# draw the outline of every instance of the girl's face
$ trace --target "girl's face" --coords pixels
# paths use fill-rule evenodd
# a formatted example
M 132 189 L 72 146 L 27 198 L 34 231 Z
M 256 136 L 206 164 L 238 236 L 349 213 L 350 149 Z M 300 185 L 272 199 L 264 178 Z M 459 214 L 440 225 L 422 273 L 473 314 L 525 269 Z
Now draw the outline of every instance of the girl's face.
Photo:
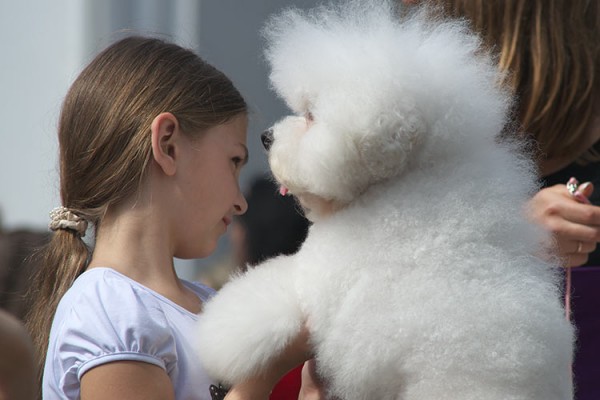
M 239 178 L 241 170 L 249 158 L 246 143 L 247 117 L 241 114 L 227 123 L 211 128 L 195 139 L 185 137 L 186 145 L 182 147 L 177 174 L 177 201 L 173 203 L 176 220 L 174 225 L 175 243 L 174 255 L 179 258 L 200 258 L 208 256 L 216 248 L 218 240 L 226 231 L 234 215 L 243 214 L 247 209 L 247 203 L 239 187 Z

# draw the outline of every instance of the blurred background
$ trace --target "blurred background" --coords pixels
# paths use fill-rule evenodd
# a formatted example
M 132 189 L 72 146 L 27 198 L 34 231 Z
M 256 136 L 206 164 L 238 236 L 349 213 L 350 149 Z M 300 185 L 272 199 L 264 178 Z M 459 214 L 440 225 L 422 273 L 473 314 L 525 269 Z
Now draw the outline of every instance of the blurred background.
M 227 74 L 246 98 L 251 110 L 248 138 L 250 161 L 242 176 L 242 190 L 247 191 L 252 180 L 268 171 L 266 156 L 260 144 L 260 133 L 289 111 L 269 88 L 267 66 L 263 59 L 260 30 L 269 15 L 291 5 L 307 9 L 317 4 L 316 0 L 31 0 L 19 1 L 0 0 L 0 121 L 0 239 L 0 263 L 7 252 L 14 253 L 19 244 L 25 235 L 33 245 L 47 235 L 48 212 L 59 205 L 56 126 L 62 100 L 72 81 L 96 53 L 115 40 L 130 34 L 139 34 L 157 36 L 193 49 L 209 62 Z M 178 273 L 184 278 L 193 279 L 204 269 L 218 263 L 231 252 L 230 237 L 224 237 L 214 255 L 206 260 L 175 260 Z M 27 251 L 23 250 L 16 260 L 20 260 Z

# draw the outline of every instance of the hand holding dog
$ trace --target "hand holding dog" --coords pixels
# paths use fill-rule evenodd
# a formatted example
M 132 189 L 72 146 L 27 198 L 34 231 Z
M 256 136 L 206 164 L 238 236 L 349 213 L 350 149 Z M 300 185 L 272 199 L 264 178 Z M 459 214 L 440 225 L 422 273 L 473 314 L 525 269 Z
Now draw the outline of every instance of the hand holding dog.
M 594 251 L 600 239 L 600 207 L 582 203 L 573 198 L 563 185 L 559 184 L 539 191 L 529 202 L 530 216 L 532 220 L 551 232 L 555 240 L 554 249 L 559 257 L 565 261 L 565 267 L 577 267 L 586 263 L 590 253 Z M 580 188 L 581 194 L 587 198 L 593 191 L 593 185 L 582 184 Z
M 316 361 L 312 359 L 305 362 L 302 371 L 302 382 L 298 400 L 321 400 L 325 399 L 323 383 L 319 378 L 316 371 Z

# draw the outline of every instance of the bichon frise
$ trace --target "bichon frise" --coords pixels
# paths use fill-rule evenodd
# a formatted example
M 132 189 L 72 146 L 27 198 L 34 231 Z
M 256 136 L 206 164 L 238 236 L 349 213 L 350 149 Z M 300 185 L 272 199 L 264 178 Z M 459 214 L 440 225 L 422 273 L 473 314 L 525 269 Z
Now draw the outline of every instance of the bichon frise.
M 464 22 L 435 20 L 426 10 L 402 16 L 391 1 L 352 1 L 339 5 L 323 6 L 308 12 L 291 9 L 273 18 L 266 29 L 272 86 L 296 114 L 283 119 L 264 135 L 272 172 L 283 189 L 297 197 L 314 223 L 299 253 L 272 259 L 230 282 L 207 304 L 199 322 L 198 353 L 212 377 L 226 384 L 236 383 L 264 368 L 306 324 L 319 369 L 332 398 L 349 399 L 563 400 L 572 398 L 570 376 L 573 331 L 561 305 L 557 267 L 534 256 L 546 235 L 524 219 L 524 205 L 537 188 L 535 169 L 518 145 L 497 139 L 509 121 L 510 95 L 498 85 L 499 76 L 493 59 L 482 50 L 480 40 L 470 32 Z

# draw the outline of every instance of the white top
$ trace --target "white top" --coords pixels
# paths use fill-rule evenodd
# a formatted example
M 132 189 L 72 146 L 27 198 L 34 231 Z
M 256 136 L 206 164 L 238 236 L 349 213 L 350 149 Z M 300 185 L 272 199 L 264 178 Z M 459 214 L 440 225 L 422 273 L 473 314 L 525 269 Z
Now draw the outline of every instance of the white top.
M 171 379 L 177 400 L 210 400 L 209 385 L 213 383 L 207 376 L 196 357 L 193 345 L 197 315 L 187 310 L 152 290 L 110 268 L 93 268 L 79 276 L 60 302 L 53 321 L 43 378 L 43 396 L 44 400 L 63 399 L 80 399 L 80 380 L 84 373 L 97 366 L 116 361 L 137 361 L 151 363 L 165 370 Z M 200 284 L 183 281 L 203 302 L 214 294 L 213 290 Z

